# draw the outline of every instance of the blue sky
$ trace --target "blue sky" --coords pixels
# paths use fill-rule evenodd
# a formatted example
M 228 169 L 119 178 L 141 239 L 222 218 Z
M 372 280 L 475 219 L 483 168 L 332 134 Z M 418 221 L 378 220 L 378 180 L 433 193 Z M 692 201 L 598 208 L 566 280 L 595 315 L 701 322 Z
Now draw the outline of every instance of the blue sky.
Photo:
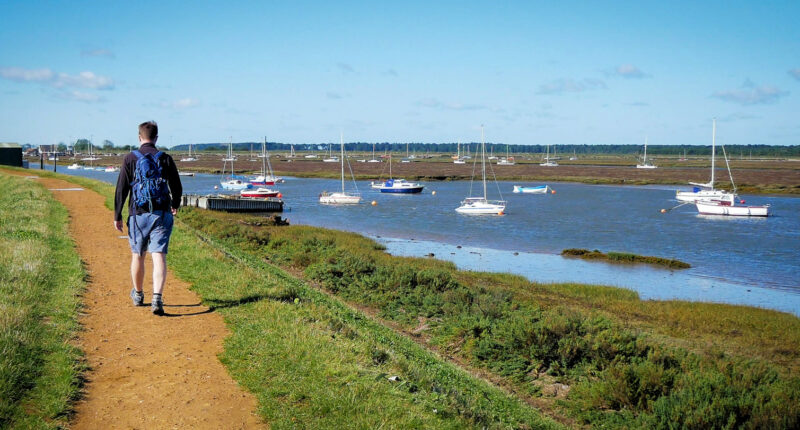
M 298 143 L 335 142 L 342 131 L 346 141 L 433 142 L 478 141 L 480 124 L 485 124 L 487 141 L 515 144 L 641 144 L 647 135 L 650 144 L 710 144 L 711 118 L 718 118 L 718 140 L 728 144 L 800 145 L 800 2 L 588 2 L 472 2 L 468 1 L 406 2 L 60 2 L 0 1 L 0 141 L 45 144 L 92 136 L 96 143 L 108 138 L 118 145 L 136 143 L 136 125 L 151 118 L 159 122 L 161 146 L 199 142 L 263 140 Z

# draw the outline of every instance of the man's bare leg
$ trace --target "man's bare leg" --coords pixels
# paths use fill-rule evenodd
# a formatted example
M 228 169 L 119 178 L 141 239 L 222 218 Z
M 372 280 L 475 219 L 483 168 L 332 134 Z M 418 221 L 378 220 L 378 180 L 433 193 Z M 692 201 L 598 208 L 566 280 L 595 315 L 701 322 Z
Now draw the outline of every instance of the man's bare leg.
M 166 275 L 166 254 L 162 253 L 157 253 L 153 252 L 155 253 L 151 253 L 153 264 L 153 294 L 161 294 L 165 283 Z
M 145 272 L 145 257 L 137 254 L 133 252 L 131 263 L 131 273 L 133 285 L 134 289 L 139 293 L 143 293 L 143 283 Z

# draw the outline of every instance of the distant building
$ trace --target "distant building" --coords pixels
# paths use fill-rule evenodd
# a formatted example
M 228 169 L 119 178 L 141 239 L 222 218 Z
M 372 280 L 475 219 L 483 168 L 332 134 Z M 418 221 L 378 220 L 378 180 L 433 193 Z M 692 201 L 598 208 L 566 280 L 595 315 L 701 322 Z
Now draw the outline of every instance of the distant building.
M 22 149 L 21 145 L 14 143 L 0 143 L 0 165 L 5 165 L 17 167 L 23 167 Z

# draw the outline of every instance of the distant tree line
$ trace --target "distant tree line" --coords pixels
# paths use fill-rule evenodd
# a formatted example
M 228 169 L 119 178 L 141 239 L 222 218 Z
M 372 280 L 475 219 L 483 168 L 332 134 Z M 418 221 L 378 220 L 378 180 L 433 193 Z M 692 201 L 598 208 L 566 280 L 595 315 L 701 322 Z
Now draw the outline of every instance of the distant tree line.
M 460 144 L 462 152 L 470 151 L 474 153 L 480 144 L 476 142 L 462 143 L 403 143 L 375 142 L 374 147 L 376 154 L 389 152 L 406 154 L 407 147 L 409 152 L 419 155 L 430 153 L 456 153 Z M 550 145 L 550 151 L 559 154 L 580 154 L 589 155 L 598 154 L 625 155 L 642 153 L 643 145 L 608 145 L 600 144 L 594 145 L 582 144 L 580 145 Z M 725 148 L 730 156 L 751 156 L 790 157 L 800 156 L 800 145 L 783 146 L 779 145 L 726 145 Z M 689 156 L 702 156 L 711 154 L 711 145 L 648 145 L 648 153 L 654 155 L 663 155 L 676 156 L 685 154 Z M 546 145 L 511 145 L 487 143 L 487 152 L 491 151 L 499 155 L 505 154 L 506 150 L 511 154 L 534 153 L 545 153 L 547 149 Z M 314 144 L 294 144 L 295 151 L 326 151 L 329 145 L 333 145 L 334 151 L 339 148 L 337 142 Z M 227 151 L 228 143 L 201 143 L 193 145 L 193 150 L 202 151 Z M 365 142 L 349 142 L 344 144 L 347 151 L 368 152 L 373 151 L 373 143 Z M 261 142 L 241 142 L 231 145 L 236 152 L 260 151 Z M 267 142 L 267 150 L 274 151 L 289 152 L 292 145 L 278 142 Z M 173 146 L 172 151 L 188 151 L 189 144 Z

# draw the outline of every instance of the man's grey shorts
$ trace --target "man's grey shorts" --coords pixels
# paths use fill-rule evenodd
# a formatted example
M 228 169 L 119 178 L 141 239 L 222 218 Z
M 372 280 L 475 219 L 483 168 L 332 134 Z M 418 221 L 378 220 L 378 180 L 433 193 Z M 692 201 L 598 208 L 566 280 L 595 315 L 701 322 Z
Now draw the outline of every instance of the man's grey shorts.
M 128 222 L 128 233 L 130 245 L 132 252 L 140 255 L 144 255 L 145 251 L 153 253 L 167 253 L 169 241 L 173 226 L 173 216 L 170 211 L 155 211 L 151 213 L 146 213 L 129 217 Z

